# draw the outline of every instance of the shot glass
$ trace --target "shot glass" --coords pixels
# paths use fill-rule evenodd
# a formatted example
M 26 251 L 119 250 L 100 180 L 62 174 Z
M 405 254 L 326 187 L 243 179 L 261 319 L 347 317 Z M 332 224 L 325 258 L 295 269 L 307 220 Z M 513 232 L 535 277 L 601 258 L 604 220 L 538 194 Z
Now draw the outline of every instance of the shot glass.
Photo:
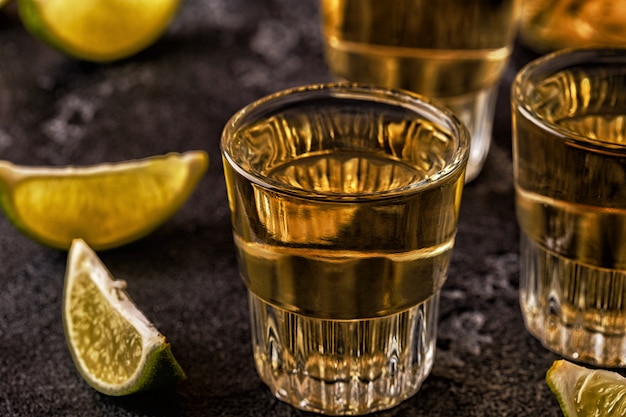
M 471 149 L 466 175 L 467 182 L 476 178 L 482 169 L 490 147 L 498 84 L 504 74 L 512 50 L 521 8 L 521 0 L 319 0 L 326 61 L 330 70 L 338 79 L 375 84 L 391 88 L 407 89 L 436 99 L 454 111 L 469 129 L 471 136 Z
M 529 64 L 519 72 L 512 87 L 514 174 L 516 191 L 516 211 L 521 233 L 520 280 L 520 302 L 526 328 L 548 348 L 569 359 L 605 367 L 622 367 L 626 365 L 626 49 L 579 49 L 559 51 L 543 57 Z
M 300 87 L 271 95 L 247 106 L 234 115 L 224 129 L 221 145 L 240 274 L 248 288 L 253 352 L 258 373 L 276 397 L 301 409 L 334 415 L 357 415 L 392 407 L 416 393 L 431 370 L 434 359 L 440 289 L 445 282 L 454 242 L 469 146 L 468 131 L 452 113 L 416 95 L 375 87 L 348 84 L 326 84 Z

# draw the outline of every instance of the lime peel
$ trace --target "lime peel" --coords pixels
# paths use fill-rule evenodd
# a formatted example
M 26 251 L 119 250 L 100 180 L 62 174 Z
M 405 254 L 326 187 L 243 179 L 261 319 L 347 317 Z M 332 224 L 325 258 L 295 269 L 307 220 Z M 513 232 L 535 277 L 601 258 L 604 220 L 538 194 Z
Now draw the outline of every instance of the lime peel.
M 592 369 L 577 365 L 565 360 L 556 360 L 546 374 L 546 381 L 550 389 L 557 399 L 565 417 L 582 417 L 593 416 L 597 417 L 612 416 L 626 416 L 626 378 L 615 372 L 599 369 Z
M 63 320 L 66 339 L 76 368 L 87 383 L 101 393 L 113 396 L 127 395 L 172 384 L 186 378 L 184 371 L 173 356 L 169 342 L 164 337 L 136 306 L 125 291 L 125 282 L 113 278 L 108 270 L 84 241 L 78 239 L 73 242 L 68 257 L 68 265 L 65 280 L 63 307 Z
M 0 204 L 7 217 L 15 227 L 35 240 L 47 245 L 67 250 L 75 238 L 84 239 L 94 250 L 110 249 L 131 242 L 147 235 L 167 220 L 185 203 L 208 168 L 208 155 L 203 151 L 190 151 L 182 154 L 176 153 L 111 164 L 101 164 L 84 167 L 39 167 L 19 166 L 6 161 L 0 161 Z

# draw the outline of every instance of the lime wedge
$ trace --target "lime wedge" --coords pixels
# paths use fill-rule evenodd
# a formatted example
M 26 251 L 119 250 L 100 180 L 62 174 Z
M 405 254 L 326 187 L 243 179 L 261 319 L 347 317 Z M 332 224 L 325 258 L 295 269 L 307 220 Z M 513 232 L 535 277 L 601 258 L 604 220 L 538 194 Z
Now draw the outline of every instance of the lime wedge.
M 178 8 L 180 0 L 18 0 L 19 12 L 25 27 L 35 36 L 70 55 L 89 61 L 111 61 L 130 56 L 151 44 L 165 31 Z
M 171 352 L 171 347 L 164 337 L 137 308 L 125 291 L 125 281 L 115 280 L 94 252 L 81 240 L 75 240 L 70 249 L 65 280 L 63 304 L 63 320 L 66 339 L 74 362 L 79 372 L 88 384 L 101 393 L 114 396 L 126 395 L 155 388 L 174 383 L 185 378 L 185 374 Z
M 583 417 L 626 416 L 626 378 L 615 372 L 605 370 L 591 369 L 577 365 L 565 360 L 557 360 L 547 372 L 546 379 L 548 385 L 558 401 L 565 417 Z
M 73 239 L 81 238 L 96 251 L 119 246 L 145 236 L 168 219 L 185 203 L 208 167 L 208 155 L 202 151 L 192 151 L 181 154 L 175 153 L 113 164 L 102 164 L 85 167 L 34 167 L 20 166 L 0 160 L 0 205 L 11 222 L 21 231 L 43 244 L 62 249 L 69 249 Z

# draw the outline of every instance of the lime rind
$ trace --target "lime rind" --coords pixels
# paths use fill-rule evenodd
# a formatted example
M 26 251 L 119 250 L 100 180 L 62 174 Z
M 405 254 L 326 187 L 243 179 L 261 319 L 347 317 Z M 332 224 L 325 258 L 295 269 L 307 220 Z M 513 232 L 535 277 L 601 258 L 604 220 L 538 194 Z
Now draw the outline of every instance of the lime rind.
M 36 38 L 53 47 L 61 51 L 64 51 L 60 41 L 50 32 L 45 30 L 45 24 L 38 10 L 35 1 L 24 1 L 18 0 L 17 2 L 18 12 L 21 20 L 26 30 Z
M 546 374 L 546 381 L 550 389 L 555 396 L 565 417 L 583 417 L 592 416 L 596 417 L 613 416 L 626 416 L 626 378 L 615 372 L 599 369 L 591 369 L 577 365 L 565 360 L 556 360 Z
M 104 394 L 112 396 L 122 396 L 173 384 L 186 378 L 185 373 L 172 354 L 171 346 L 164 337 L 136 306 L 125 291 L 125 282 L 114 279 L 106 267 L 84 241 L 77 239 L 73 243 L 68 256 L 68 265 L 65 281 L 63 309 L 63 321 L 66 338 L 74 364 L 83 378 L 91 387 Z M 98 320 L 98 317 L 90 317 L 83 309 L 75 310 L 74 291 L 79 292 L 77 280 L 84 279 L 86 274 L 100 294 L 91 297 L 90 303 L 106 303 L 115 316 L 113 320 Z M 98 375 L 98 371 L 89 365 L 93 355 L 92 346 L 85 346 L 86 334 L 93 330 L 84 328 L 84 321 L 95 323 L 93 331 L 99 335 L 107 335 L 112 340 L 98 340 L 94 346 L 99 355 L 97 366 L 106 369 L 108 374 L 113 369 L 124 369 L 120 380 L 110 376 Z M 141 340 L 141 354 L 138 360 L 128 361 L 136 366 L 127 373 L 128 363 L 110 363 L 107 361 L 117 356 L 107 356 L 108 350 L 120 351 L 126 348 L 125 343 L 135 340 L 137 335 Z M 124 322 L 124 326 L 119 326 L 118 318 Z M 99 309 L 87 310 L 92 312 Z
M 186 379 L 186 374 L 173 355 L 169 342 L 163 344 L 155 345 L 155 348 L 151 350 L 146 359 L 146 363 L 148 364 L 134 386 L 125 392 L 118 391 L 118 395 L 124 395 L 131 394 L 135 392 L 142 392 L 157 389 Z
M 203 151 L 190 151 L 182 154 L 174 153 L 137 160 L 83 167 L 34 167 L 18 166 L 6 161 L 0 161 L 0 204 L 7 218 L 18 230 L 35 240 L 51 247 L 67 250 L 74 239 L 81 238 L 95 250 L 109 249 L 126 244 L 146 236 L 160 226 L 183 206 L 208 168 L 208 155 Z M 128 195 L 131 189 L 138 190 L 132 195 Z

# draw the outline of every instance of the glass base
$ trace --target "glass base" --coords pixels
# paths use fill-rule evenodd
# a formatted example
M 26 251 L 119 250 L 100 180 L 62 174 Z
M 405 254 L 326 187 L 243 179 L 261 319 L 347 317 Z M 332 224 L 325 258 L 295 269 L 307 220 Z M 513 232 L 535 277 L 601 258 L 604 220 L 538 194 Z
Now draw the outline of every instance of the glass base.
M 576 361 L 604 367 L 626 367 L 626 271 L 598 268 L 578 263 L 570 259 L 562 257 L 541 247 L 522 233 L 521 242 L 520 273 L 520 303 L 526 327 L 545 347 L 566 358 Z
M 359 415 L 393 407 L 416 393 L 432 368 L 434 360 L 439 297 L 439 292 L 423 303 L 403 312 L 378 318 L 359 320 L 337 320 L 319 319 L 292 313 L 266 303 L 249 291 L 254 357 L 258 373 L 277 398 L 303 410 L 333 415 Z
M 474 93 L 459 96 L 436 99 L 440 102 L 452 110 L 467 127 L 470 133 L 471 140 L 470 153 L 466 170 L 465 182 L 467 183 L 473 180 L 480 174 L 488 154 L 491 143 L 492 131 L 495 107 L 497 96 L 497 85 Z

